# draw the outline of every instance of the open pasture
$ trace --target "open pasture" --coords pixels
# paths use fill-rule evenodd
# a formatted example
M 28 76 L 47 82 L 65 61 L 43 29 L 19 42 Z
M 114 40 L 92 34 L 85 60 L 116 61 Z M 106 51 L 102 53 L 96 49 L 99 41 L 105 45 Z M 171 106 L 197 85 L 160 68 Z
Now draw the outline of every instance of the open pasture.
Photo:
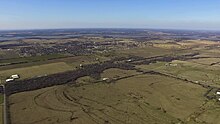
M 19 74 L 22 80 L 23 79 L 32 78 L 34 77 L 43 76 L 56 73 L 64 72 L 69 70 L 73 70 L 73 68 L 67 64 L 63 62 L 60 62 L 56 63 L 46 64 L 33 66 L 21 68 L 12 69 L 0 71 L 0 73 L 1 77 L 5 78 L 9 77 L 14 74 Z
M 92 124 L 101 123 L 108 123 L 121 124 L 134 123 L 145 124 L 147 121 L 149 124 L 162 123 L 166 124 L 182 122 L 189 120 L 191 114 L 199 110 L 202 105 L 207 102 L 203 95 L 207 90 L 197 85 L 188 83 L 174 79 L 156 75 L 138 75 L 131 77 L 119 80 L 114 83 L 91 83 L 88 85 L 83 85 L 79 86 L 71 85 L 56 86 L 39 90 L 15 94 L 9 97 L 11 106 L 10 109 L 12 123 L 24 124 L 33 123 L 39 124 L 54 123 L 62 123 L 69 124 L 73 123 L 80 124 L 88 123 Z

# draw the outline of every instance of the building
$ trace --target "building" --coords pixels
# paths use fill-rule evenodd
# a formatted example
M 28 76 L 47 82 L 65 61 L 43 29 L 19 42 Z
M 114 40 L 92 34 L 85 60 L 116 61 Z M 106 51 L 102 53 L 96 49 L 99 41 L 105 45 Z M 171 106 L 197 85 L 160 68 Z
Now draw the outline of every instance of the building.
M 15 74 L 10 76 L 12 77 L 10 78 L 15 79 L 19 79 L 21 77 L 17 74 Z
M 216 94 L 219 95 L 220 95 L 220 91 L 217 91 Z
M 104 78 L 101 80 L 105 81 L 109 80 L 109 78 Z
M 6 79 L 6 83 L 9 82 L 14 81 L 14 79 Z
M 132 62 L 132 60 L 130 59 L 128 60 L 126 61 L 128 62 Z
M 81 69 L 83 66 L 83 64 L 80 64 Z
M 9 82 L 16 80 L 14 79 L 19 79 L 21 77 L 17 74 L 13 74 L 15 75 L 11 75 L 10 78 L 6 79 L 5 81 L 6 83 Z

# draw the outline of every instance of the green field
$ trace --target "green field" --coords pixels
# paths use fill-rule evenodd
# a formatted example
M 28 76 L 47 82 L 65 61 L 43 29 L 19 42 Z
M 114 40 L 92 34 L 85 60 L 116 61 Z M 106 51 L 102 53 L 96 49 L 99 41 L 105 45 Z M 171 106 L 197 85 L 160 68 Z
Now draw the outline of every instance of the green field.
M 62 72 L 79 68 L 79 64 L 85 64 L 99 63 L 117 57 L 122 57 L 137 56 L 145 58 L 160 56 L 184 55 L 188 54 L 197 53 L 199 54 L 189 59 L 179 59 L 168 62 L 160 61 L 148 64 L 141 64 L 127 63 L 135 66 L 134 70 L 125 70 L 114 68 L 104 70 L 100 75 L 100 79 L 95 79 L 89 76 L 78 78 L 73 84 L 69 84 L 14 94 L 9 97 L 11 120 L 13 124 L 31 124 L 29 123 L 40 124 L 56 123 L 67 124 L 147 124 L 218 124 L 220 121 L 220 102 L 217 100 L 220 96 L 215 95 L 217 90 L 220 86 L 220 49 L 216 48 L 210 51 L 209 47 L 215 47 L 216 42 L 200 41 L 185 41 L 177 43 L 165 42 L 158 42 L 154 45 L 137 48 L 115 50 L 108 53 L 99 53 L 89 56 L 83 56 L 69 57 L 60 59 L 43 61 L 43 63 L 33 62 L 30 66 L 26 65 L 22 67 L 13 69 L 6 69 L 0 72 L 0 74 L 9 75 L 13 72 L 19 73 L 23 79 L 41 75 Z M 210 99 L 206 95 L 215 96 Z M 153 71 L 158 73 L 143 73 Z M 102 81 L 105 77 L 109 80 Z M 100 59 L 97 62 L 96 58 Z M 32 69 L 36 71 L 31 72 Z M 25 72 L 29 72 L 27 75 Z M 211 88 L 216 90 L 210 90 Z
M 52 56 L 44 56 L 38 57 L 24 58 L 16 59 L 15 58 L 16 62 L 21 61 L 28 61 L 27 63 L 10 65 L 0 67 L 0 75 L 2 79 L 5 79 L 9 77 L 13 74 L 19 74 L 21 77 L 21 79 L 24 79 L 36 77 L 48 75 L 72 70 L 79 68 L 80 63 L 81 64 L 85 65 L 88 64 L 99 63 L 99 62 L 107 60 L 107 58 L 100 56 L 95 55 L 89 56 L 81 56 L 69 57 L 61 58 L 65 56 L 50 55 Z M 8 61 L 8 62 L 12 62 L 13 59 L 9 59 L 9 60 L 0 61 L 1 63 Z M 52 59 L 52 58 L 56 58 L 57 59 Z M 98 61 L 96 60 L 98 57 Z
M 36 77 L 43 76 L 47 75 L 52 74 L 63 72 L 71 70 L 73 70 L 73 68 L 67 64 L 63 62 L 56 62 L 58 63 L 45 64 L 37 66 L 35 66 L 20 68 L 12 69 L 0 71 L 0 74 L 3 79 L 7 79 L 5 78 L 9 77 L 14 74 L 19 74 L 22 80 L 23 79 L 24 79 Z
M 185 121 L 190 121 L 191 115 L 194 111 L 199 111 L 200 109 L 206 101 L 203 95 L 207 90 L 197 85 L 190 84 L 170 78 L 153 75 L 140 75 L 120 80 L 112 84 L 101 83 L 84 85 L 79 87 L 63 85 L 65 86 L 59 86 L 28 92 L 15 94 L 10 97 L 10 103 L 16 103 L 12 105 L 10 109 L 13 123 L 32 123 L 36 122 L 41 123 L 53 123 L 59 121 L 59 123 L 101 123 L 109 122 L 110 123 L 143 123 L 147 122 L 152 123 L 175 123 Z M 43 115 L 39 115 L 39 113 L 44 113 Z M 25 117 L 21 115 L 28 115 Z

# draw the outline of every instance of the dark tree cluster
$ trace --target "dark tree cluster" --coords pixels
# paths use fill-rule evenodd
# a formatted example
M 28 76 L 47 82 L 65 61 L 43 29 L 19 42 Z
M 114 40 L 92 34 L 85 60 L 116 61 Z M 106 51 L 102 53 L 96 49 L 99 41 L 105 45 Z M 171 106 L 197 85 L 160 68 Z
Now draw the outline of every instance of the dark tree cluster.
M 105 70 L 111 68 L 117 68 L 131 70 L 129 69 L 134 69 L 134 66 L 132 66 L 128 64 L 118 63 L 113 63 L 112 61 L 108 61 L 101 64 L 93 64 L 84 66 L 82 69 L 74 70 L 76 71 L 71 71 L 63 73 L 50 75 L 49 76 L 41 77 L 30 79 L 18 81 L 16 81 L 5 84 L 5 92 L 7 95 L 11 95 L 12 94 L 26 91 L 30 91 L 52 86 L 65 84 L 70 83 L 72 83 L 77 79 L 84 76 L 92 76 L 97 75 L 97 76 Z

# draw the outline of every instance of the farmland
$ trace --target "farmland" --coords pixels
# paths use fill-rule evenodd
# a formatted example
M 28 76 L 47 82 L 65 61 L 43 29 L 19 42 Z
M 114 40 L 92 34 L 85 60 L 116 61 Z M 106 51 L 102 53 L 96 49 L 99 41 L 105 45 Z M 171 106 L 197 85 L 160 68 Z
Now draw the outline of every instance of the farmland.
M 9 97 L 11 118 L 12 123 L 95 123 L 143 123 L 147 122 L 152 124 L 157 123 L 213 123 L 219 121 L 220 112 L 218 110 L 219 103 L 214 99 L 210 99 L 205 95 L 209 90 L 206 85 L 219 88 L 219 69 L 217 67 L 219 61 L 218 56 L 206 58 L 196 59 L 197 54 L 194 59 L 180 60 L 176 59 L 169 62 L 164 61 L 147 64 L 137 64 L 140 63 L 144 60 L 133 60 L 133 64 L 136 64 L 135 67 L 133 70 L 127 70 L 112 68 L 103 71 L 99 79 L 95 79 L 89 76 L 78 78 L 75 82 L 64 85 L 57 86 L 14 94 Z M 149 47 L 137 49 L 135 47 L 130 54 L 125 50 L 117 55 L 130 56 L 138 55 L 139 57 L 150 58 L 154 56 L 160 56 L 173 55 L 173 49 L 169 49 L 165 45 L 166 49 L 160 48 L 161 52 L 154 52 L 150 53 Z M 188 51 L 181 51 L 178 55 L 188 54 Z M 155 71 L 163 74 L 151 73 L 144 73 L 142 72 Z M 28 119 L 20 115 L 28 115 L 32 113 Z M 190 83 L 190 81 L 199 82 L 199 84 L 194 83 Z M 216 63 L 214 67 L 210 66 L 212 63 Z M 209 95 L 213 96 L 215 92 L 211 92 Z M 198 54 L 205 54 L 205 50 Z M 105 81 L 101 79 L 108 78 L 109 80 Z M 213 116 L 208 116 L 210 112 Z M 38 115 L 38 113 L 43 113 L 45 114 Z M 151 48 L 153 50 L 159 48 Z M 189 82 L 185 81 L 186 78 Z
M 38 123 L 45 123 L 49 122 L 52 123 L 57 121 L 61 122 L 96 123 L 96 122 L 101 123 L 107 122 L 114 123 L 129 123 L 136 122 L 143 123 L 150 119 L 152 123 L 157 122 L 162 122 L 166 119 L 166 123 L 177 122 L 177 118 L 186 119 L 194 110 L 199 110 L 199 106 L 206 100 L 202 97 L 205 89 L 189 84 L 185 85 L 186 83 L 163 77 L 159 77 L 154 75 L 141 75 L 117 81 L 113 84 L 100 83 L 98 84 L 92 84 L 79 87 L 69 86 L 67 85 L 29 92 L 30 93 L 21 93 L 11 96 L 11 103 L 18 103 L 11 106 L 12 114 L 12 120 L 16 123 L 21 123 L 25 121 L 28 123 L 32 123 L 39 120 L 43 120 Z M 32 115 L 37 115 L 37 113 L 45 113 L 43 117 L 38 116 L 32 116 L 29 121 L 25 117 L 19 116 L 37 111 L 34 110 L 38 110 L 36 114 Z M 184 92 L 190 93 L 195 95 L 188 95 Z M 182 107 L 183 111 L 176 111 Z M 13 109 L 17 110 L 15 114 L 13 114 Z M 163 86 L 163 90 L 159 88 Z M 29 108 L 30 104 L 33 108 Z M 54 115 L 49 114 L 54 112 Z M 191 102 L 187 99 L 193 100 Z M 22 108 L 18 110 L 17 108 Z M 16 114 L 18 112 L 21 114 Z M 190 103 L 194 102 L 194 104 Z
M 152 123 L 168 123 L 187 122 L 194 121 L 192 113 L 201 111 L 202 108 L 209 110 L 209 104 L 214 104 L 213 101 L 209 101 L 203 96 L 207 90 L 207 89 L 197 85 L 188 83 L 174 79 L 156 75 L 143 75 L 136 72 L 131 72 L 121 76 L 123 77 L 132 76 L 127 78 L 122 79 L 109 84 L 104 82 L 96 83 L 88 83 L 80 86 L 74 85 L 69 85 L 57 86 L 29 92 L 15 94 L 10 97 L 11 109 L 11 113 L 12 123 L 56 123 L 108 123 L 145 123 L 146 121 Z M 110 70 L 102 74 L 106 76 L 114 74 L 117 75 L 114 71 Z M 19 115 L 27 115 L 32 112 L 32 116 L 28 118 Z M 215 117 L 207 121 L 218 119 Z M 38 113 L 44 113 L 41 117 Z M 124 71 L 119 72 L 118 74 Z
M 43 76 L 56 73 L 64 72 L 66 71 L 73 70 L 71 66 L 67 65 L 67 64 L 62 62 L 58 62 L 58 63 L 45 64 L 37 66 L 26 67 L 13 69 L 9 69 L 4 71 L 0 71 L 0 75 L 5 78 L 8 78 L 6 77 L 14 74 L 19 74 L 22 80 L 23 79 L 32 78 L 34 77 Z
M 0 52 L 1 57 L 0 64 L 0 75 L 3 81 L 13 74 L 19 74 L 20 78 L 4 84 L 6 89 L 5 93 L 8 99 L 7 104 L 8 109 L 7 113 L 9 122 L 13 124 L 48 124 L 52 123 L 71 124 L 132 124 L 196 124 L 214 124 L 220 122 L 220 104 L 218 100 L 219 96 L 215 93 L 220 90 L 220 43 L 215 41 L 191 39 L 187 40 L 167 38 L 166 34 L 159 34 L 164 39 L 154 38 L 132 37 L 132 34 L 124 36 L 101 36 L 96 34 L 95 36 L 81 36 L 62 39 L 63 38 L 45 39 L 24 39 L 17 42 L 11 42 L 2 44 L 4 48 L 9 47 L 8 44 L 14 44 L 12 49 L 17 51 L 16 57 L 6 57 L 4 53 L 5 49 Z

